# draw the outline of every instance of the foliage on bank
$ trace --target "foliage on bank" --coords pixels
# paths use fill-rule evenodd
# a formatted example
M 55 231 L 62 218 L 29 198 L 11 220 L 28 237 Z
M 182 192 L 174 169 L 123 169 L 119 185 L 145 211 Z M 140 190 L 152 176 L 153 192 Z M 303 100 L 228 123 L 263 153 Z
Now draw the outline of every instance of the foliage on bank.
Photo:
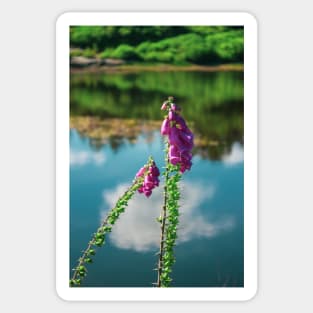
M 244 39 L 244 31 L 242 27 L 228 26 L 160 26 L 135 26 L 131 27 L 107 26 L 72 26 L 70 30 L 70 41 L 72 49 L 71 56 L 78 56 L 120 59 L 135 63 L 147 63 L 152 64 L 156 63 L 175 64 L 179 65 L 188 64 L 201 64 L 206 65 L 224 63 L 243 63 Z

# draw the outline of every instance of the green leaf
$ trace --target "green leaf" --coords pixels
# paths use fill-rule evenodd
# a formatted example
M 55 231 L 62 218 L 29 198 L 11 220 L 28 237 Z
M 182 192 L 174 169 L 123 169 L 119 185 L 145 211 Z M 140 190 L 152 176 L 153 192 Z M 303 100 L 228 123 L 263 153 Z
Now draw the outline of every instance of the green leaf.
M 119 213 L 121 213 L 125 211 L 125 208 L 123 207 L 119 207 L 118 210 Z
M 156 221 L 160 223 L 162 223 L 162 217 L 161 216 L 157 218 L 156 217 Z
M 108 224 L 109 223 L 113 225 L 115 224 L 116 219 L 114 217 L 110 217 L 108 220 Z
M 96 253 L 94 249 L 90 249 L 88 252 L 88 255 L 95 255 Z
M 101 247 L 104 243 L 104 239 L 98 239 L 100 240 L 96 240 L 95 243 L 96 246 Z
M 103 239 L 104 238 L 104 234 L 100 232 L 98 232 L 97 234 L 96 232 L 95 238 L 98 239 Z

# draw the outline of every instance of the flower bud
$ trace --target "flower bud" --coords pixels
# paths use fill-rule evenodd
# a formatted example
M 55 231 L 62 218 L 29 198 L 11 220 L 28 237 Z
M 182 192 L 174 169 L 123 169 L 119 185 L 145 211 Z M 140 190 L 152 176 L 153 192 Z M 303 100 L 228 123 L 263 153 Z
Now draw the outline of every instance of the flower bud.
M 166 110 L 167 109 L 168 101 L 166 101 L 162 104 L 161 109 L 162 110 Z

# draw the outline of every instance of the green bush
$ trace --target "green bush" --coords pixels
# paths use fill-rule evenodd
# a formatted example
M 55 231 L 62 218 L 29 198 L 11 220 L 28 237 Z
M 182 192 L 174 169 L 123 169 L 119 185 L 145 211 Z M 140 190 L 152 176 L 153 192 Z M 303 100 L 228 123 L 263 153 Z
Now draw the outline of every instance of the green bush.
M 136 47 L 136 51 L 139 55 L 143 55 L 148 52 L 151 48 L 150 49 L 151 43 L 152 42 L 147 41 L 145 42 L 144 42 L 140 44 Z
M 217 33 L 213 35 L 207 35 L 206 40 L 207 45 L 213 47 L 219 60 L 226 62 L 243 62 L 244 46 L 244 39 L 242 30 L 236 30 L 222 33 Z
M 70 29 L 70 42 L 71 46 L 83 48 L 92 48 L 98 50 L 104 43 L 108 33 L 112 32 L 112 36 L 114 36 L 114 27 L 110 26 L 106 27 L 100 26 L 72 26 Z
M 123 59 L 128 60 L 138 60 L 139 58 L 139 56 L 134 48 L 134 47 L 128 45 L 123 44 L 119 46 L 118 46 L 111 54 L 113 58 Z
M 88 48 L 84 50 L 83 50 L 82 54 L 84 57 L 91 58 L 96 56 L 96 50 Z
M 153 63 L 158 61 L 159 53 L 155 51 L 150 51 L 142 55 L 143 60 L 147 62 L 151 62 Z
M 158 57 L 158 61 L 166 63 L 172 63 L 174 59 L 173 54 L 169 51 L 165 51 L 161 53 L 159 53 Z
M 187 62 L 194 63 L 208 64 L 210 61 L 208 58 L 208 50 L 206 46 L 204 38 L 202 36 L 195 34 L 187 34 L 189 35 L 185 35 L 181 36 L 181 40 L 179 48 L 179 51 L 183 53 L 185 56 Z
M 107 58 L 112 58 L 112 53 L 113 55 L 114 49 L 112 48 L 109 48 L 105 49 L 101 54 L 100 52 L 100 56 L 99 54 L 100 58 L 104 59 Z
M 168 38 L 156 43 L 143 43 L 136 48 L 138 52 L 144 60 L 152 62 L 157 62 L 159 61 L 168 63 L 173 62 L 176 64 L 190 63 L 207 64 L 211 62 L 210 57 L 214 54 L 214 61 L 216 57 L 214 53 L 212 53 L 206 44 L 205 37 L 195 34 L 190 33 L 182 35 L 172 38 Z
M 237 39 L 234 40 L 220 43 L 218 47 L 217 48 L 217 53 L 220 58 L 226 61 L 230 62 L 235 60 L 236 61 L 243 61 L 243 39 L 242 41 Z
M 83 50 L 79 49 L 74 49 L 70 51 L 70 57 L 74 57 L 81 56 L 83 54 Z

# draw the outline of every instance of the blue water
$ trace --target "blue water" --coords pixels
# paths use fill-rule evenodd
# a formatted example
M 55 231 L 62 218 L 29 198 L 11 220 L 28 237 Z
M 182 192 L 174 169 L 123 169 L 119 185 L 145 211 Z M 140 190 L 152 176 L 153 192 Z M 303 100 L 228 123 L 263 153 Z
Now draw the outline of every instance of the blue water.
M 176 262 L 173 268 L 173 287 L 234 287 L 243 286 L 244 279 L 243 210 L 243 148 L 240 143 L 234 142 L 229 153 L 222 156 L 220 160 L 203 159 L 199 156 L 194 156 L 192 170 L 184 174 L 182 181 L 181 213 L 177 244 L 175 248 Z M 141 134 L 136 143 L 125 142 L 117 149 L 113 149 L 108 143 L 96 149 L 87 137 L 80 136 L 73 128 L 70 132 L 71 166 L 70 171 L 70 269 L 77 265 L 77 260 L 104 216 L 131 182 L 138 169 L 145 163 L 149 155 L 153 156 L 160 169 L 163 165 L 163 140 L 158 132 L 153 133 L 152 139 L 145 134 Z M 156 281 L 156 270 L 157 256 L 153 255 L 158 251 L 160 232 L 160 228 L 155 219 L 160 215 L 162 200 L 162 183 L 149 199 L 137 193 L 115 225 L 105 246 L 98 250 L 93 264 L 88 265 L 88 274 L 82 286 L 117 287 L 152 287 L 152 283 Z

